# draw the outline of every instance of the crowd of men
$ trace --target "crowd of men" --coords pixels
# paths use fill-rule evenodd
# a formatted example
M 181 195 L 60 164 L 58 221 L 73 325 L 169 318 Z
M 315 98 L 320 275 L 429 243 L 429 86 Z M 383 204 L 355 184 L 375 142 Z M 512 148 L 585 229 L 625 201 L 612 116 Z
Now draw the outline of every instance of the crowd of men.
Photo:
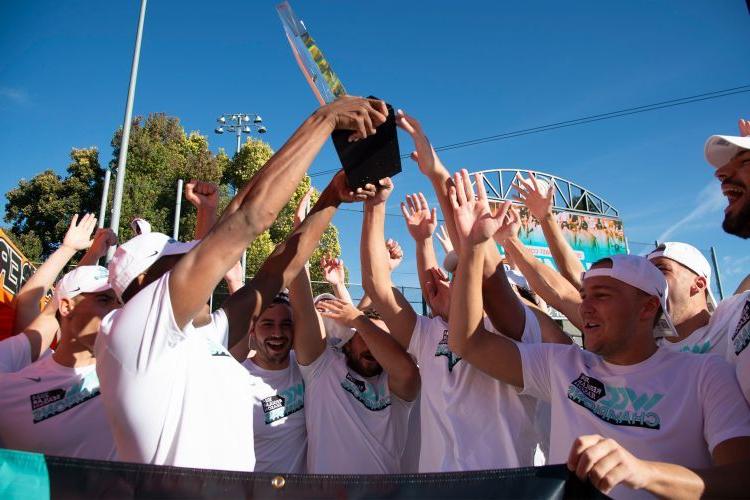
M 96 264 L 118 240 L 110 230 L 97 230 L 94 216 L 74 216 L 64 240 L 17 295 L 16 335 L 0 342 L 0 446 L 62 456 L 224 470 L 324 474 L 384 474 L 483 470 L 560 463 L 613 497 L 746 495 L 750 450 L 750 292 L 741 289 L 717 304 L 710 291 L 711 267 L 700 251 L 682 242 L 664 242 L 647 256 L 614 254 L 584 270 L 552 212 L 555 187 L 532 176 L 516 178 L 518 199 L 542 231 L 558 270 L 538 261 L 519 239 L 522 222 L 515 204 L 490 204 L 481 177 L 462 170 L 452 175 L 435 153 L 418 121 L 398 110 L 395 121 L 414 141 L 413 159 L 433 187 L 445 224 L 438 233 L 438 213 L 422 193 L 407 196 L 400 208 L 415 246 L 419 281 L 431 314 L 420 315 L 392 283 L 391 274 L 403 256 L 399 244 L 385 237 L 385 206 L 394 186 L 390 178 L 352 190 L 343 171 L 336 174 L 310 209 L 309 192 L 297 207 L 294 229 L 245 284 L 238 261 L 248 245 L 275 221 L 333 130 L 350 130 L 352 142 L 373 135 L 389 113 L 383 101 L 346 96 L 315 111 L 218 216 L 218 188 L 207 182 L 191 181 L 184 194 L 198 212 L 195 241 L 177 242 L 137 218 L 132 224 L 137 236 L 119 245 L 107 269 Z M 363 203 L 360 266 L 365 297 L 356 305 L 346 289 L 342 260 L 325 257 L 322 269 L 334 292 L 313 297 L 307 262 L 341 203 Z M 706 156 L 728 200 L 723 229 L 744 239 L 750 235 L 750 125 L 741 120 L 739 136 L 712 136 L 705 145 Z M 562 312 L 584 335 L 581 348 L 549 317 L 550 307 Z M 52 299 L 40 313 L 39 302 L 77 252 L 86 250 L 77 267 L 57 281 Z M 232 295 L 213 312 L 207 304 L 219 281 L 225 280 Z M 433 236 L 446 248 L 443 266 L 438 263 Z

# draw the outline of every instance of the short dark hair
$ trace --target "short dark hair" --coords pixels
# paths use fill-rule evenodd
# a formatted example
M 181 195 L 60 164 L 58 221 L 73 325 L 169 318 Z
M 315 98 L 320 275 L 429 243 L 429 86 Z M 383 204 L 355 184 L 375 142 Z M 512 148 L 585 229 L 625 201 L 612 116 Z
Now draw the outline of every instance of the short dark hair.
M 372 308 L 368 308 L 363 310 L 363 314 L 369 319 L 374 320 L 382 320 L 382 319 L 381 315 L 374 309 Z

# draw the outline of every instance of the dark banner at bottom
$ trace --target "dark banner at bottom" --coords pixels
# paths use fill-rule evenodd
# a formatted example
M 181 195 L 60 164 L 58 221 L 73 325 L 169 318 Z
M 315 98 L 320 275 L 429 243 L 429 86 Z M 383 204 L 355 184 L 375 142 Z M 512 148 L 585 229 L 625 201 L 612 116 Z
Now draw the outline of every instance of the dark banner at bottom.
M 529 468 L 453 473 L 387 475 L 318 475 L 246 473 L 63 458 L 9 450 L 0 450 L 0 499 L 45 499 L 100 498 L 115 499 L 146 498 L 180 499 L 237 498 L 288 499 L 415 499 L 420 498 L 439 499 L 532 498 L 537 499 L 590 498 L 606 498 L 588 484 L 582 483 L 562 465 Z

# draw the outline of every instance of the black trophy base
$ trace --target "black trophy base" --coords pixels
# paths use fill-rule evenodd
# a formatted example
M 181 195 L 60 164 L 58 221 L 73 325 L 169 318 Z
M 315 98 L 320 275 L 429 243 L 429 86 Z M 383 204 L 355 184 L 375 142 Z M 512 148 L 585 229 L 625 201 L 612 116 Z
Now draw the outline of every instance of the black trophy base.
M 401 172 L 401 162 L 394 111 L 391 105 L 387 103 L 388 113 L 387 120 L 376 129 L 378 133 L 355 142 L 348 142 L 348 137 L 352 135 L 352 131 L 342 130 L 333 131 L 332 138 L 336 150 L 345 172 L 349 186 L 353 189 L 364 186 L 369 183 L 377 185 L 378 180 L 385 177 L 391 177 Z

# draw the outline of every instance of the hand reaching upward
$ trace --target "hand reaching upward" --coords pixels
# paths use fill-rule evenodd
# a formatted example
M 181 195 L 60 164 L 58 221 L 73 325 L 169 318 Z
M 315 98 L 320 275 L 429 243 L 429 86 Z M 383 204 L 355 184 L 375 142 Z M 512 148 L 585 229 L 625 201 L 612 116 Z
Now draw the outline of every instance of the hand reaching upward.
M 88 249 L 93 243 L 91 236 L 96 228 L 97 219 L 93 214 L 89 213 L 83 216 L 79 222 L 78 213 L 73 216 L 69 227 L 65 235 L 61 246 L 63 246 L 75 251 Z
M 345 269 L 343 261 L 339 258 L 336 258 L 326 254 L 321 260 L 321 265 L 325 281 L 326 281 L 332 285 L 343 285 L 345 282 Z
M 500 205 L 497 211 L 493 214 L 490 209 L 482 174 L 475 174 L 477 189 L 476 196 L 467 170 L 463 169 L 458 173 L 454 174 L 454 186 L 450 186 L 449 195 L 453 209 L 455 222 L 458 235 L 461 241 L 461 246 L 475 246 L 487 241 L 507 223 L 506 218 L 511 202 L 507 201 Z
M 555 190 L 554 180 L 550 186 L 546 181 L 537 178 L 533 173 L 528 172 L 529 178 L 525 179 L 519 174 L 514 180 L 512 187 L 516 190 L 518 194 L 514 199 L 524 203 L 534 217 L 540 221 L 545 217 L 552 214 L 552 209 Z
M 401 210 L 407 225 L 407 229 L 415 241 L 422 241 L 430 238 L 436 229 L 437 221 L 437 217 L 436 208 L 430 208 L 423 193 L 421 193 L 406 196 L 406 203 L 401 202 Z
M 185 197 L 189 202 L 197 208 L 211 209 L 215 209 L 218 205 L 219 190 L 217 185 L 212 183 L 193 179 L 185 185 L 184 191 Z

